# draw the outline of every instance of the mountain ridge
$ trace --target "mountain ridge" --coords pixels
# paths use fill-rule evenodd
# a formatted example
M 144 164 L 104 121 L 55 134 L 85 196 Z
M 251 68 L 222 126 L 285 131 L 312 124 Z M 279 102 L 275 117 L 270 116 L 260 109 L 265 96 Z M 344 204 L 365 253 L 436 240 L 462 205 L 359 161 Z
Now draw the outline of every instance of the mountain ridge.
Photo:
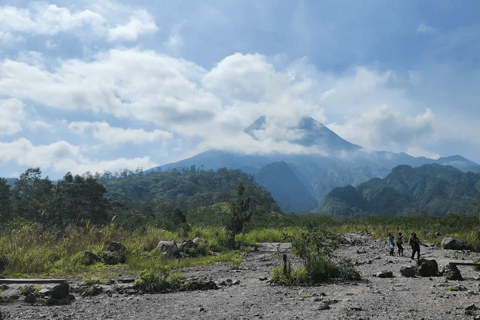
M 404 164 L 413 167 L 419 167 L 426 164 L 446 164 L 451 163 L 452 166 L 465 172 L 470 171 L 480 174 L 480 165 L 459 155 L 440 158 L 436 160 L 423 157 L 414 157 L 404 153 L 395 153 L 384 151 L 368 151 L 343 139 L 322 124 L 311 118 L 302 118 L 296 127 L 290 127 L 291 130 L 300 130 L 305 140 L 295 139 L 289 141 L 290 143 L 305 146 L 322 138 L 329 140 L 321 143 L 308 145 L 331 148 L 332 141 L 339 141 L 338 146 L 332 146 L 328 155 L 318 154 L 291 154 L 273 153 L 264 155 L 243 153 L 218 150 L 208 150 L 190 158 L 153 168 L 146 171 L 169 170 L 175 168 L 188 168 L 194 165 L 205 170 L 216 170 L 223 167 L 230 169 L 239 169 L 256 177 L 266 165 L 282 161 L 290 168 L 304 187 L 303 189 L 305 200 L 312 196 L 318 201 L 319 207 L 314 207 L 312 201 L 310 207 L 291 203 L 290 208 L 294 211 L 306 210 L 313 211 L 319 209 L 328 193 L 337 187 L 343 187 L 349 185 L 356 186 L 373 178 L 385 178 L 394 167 Z M 265 129 L 268 124 L 268 117 L 260 117 L 244 130 L 248 134 L 252 134 L 256 131 Z M 277 201 L 283 199 L 273 197 Z M 344 151 L 349 147 L 351 151 Z
M 324 203 L 319 210 L 320 213 L 332 213 L 343 216 L 394 215 L 407 215 L 419 210 L 438 216 L 444 216 L 451 213 L 469 213 L 476 214 L 477 199 L 480 198 L 480 175 L 472 172 L 463 172 L 455 167 L 436 164 L 427 164 L 416 168 L 405 165 L 396 166 L 385 178 L 374 178 L 355 187 L 349 186 L 335 188 L 327 195 Z

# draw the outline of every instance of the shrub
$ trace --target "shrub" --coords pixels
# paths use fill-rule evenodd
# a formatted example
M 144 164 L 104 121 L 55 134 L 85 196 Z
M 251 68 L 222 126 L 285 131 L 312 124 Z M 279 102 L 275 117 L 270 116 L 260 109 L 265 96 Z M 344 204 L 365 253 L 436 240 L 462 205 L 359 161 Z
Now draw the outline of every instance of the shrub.
M 305 267 L 301 266 L 297 267 L 296 269 L 292 270 L 291 266 L 284 268 L 284 266 L 279 266 L 274 268 L 273 269 L 272 274 L 270 278 L 270 281 L 279 285 L 296 286 L 310 283 L 309 282 L 309 278 L 308 273 Z
M 304 283 L 314 283 L 323 282 L 331 278 L 339 278 L 343 280 L 358 279 L 360 276 L 349 259 L 343 259 L 334 264 L 334 252 L 339 246 L 339 236 L 319 228 L 313 228 L 305 232 L 303 232 L 298 236 L 293 236 L 285 235 L 285 238 L 290 240 L 292 244 L 292 252 L 300 257 L 304 263 L 304 267 L 292 271 L 290 264 L 285 261 L 283 267 L 275 268 L 272 274 L 272 282 L 282 284 L 290 285 Z
M 237 270 L 241 268 L 241 263 L 243 262 L 245 255 L 246 254 L 243 254 L 237 257 L 232 258 L 232 260 L 230 262 L 230 269 L 234 269 Z
M 170 287 L 170 285 L 168 281 L 169 271 L 165 269 L 159 274 L 151 269 L 147 269 L 139 272 L 139 278 L 135 281 L 134 286 L 146 292 L 152 293 L 162 291 Z

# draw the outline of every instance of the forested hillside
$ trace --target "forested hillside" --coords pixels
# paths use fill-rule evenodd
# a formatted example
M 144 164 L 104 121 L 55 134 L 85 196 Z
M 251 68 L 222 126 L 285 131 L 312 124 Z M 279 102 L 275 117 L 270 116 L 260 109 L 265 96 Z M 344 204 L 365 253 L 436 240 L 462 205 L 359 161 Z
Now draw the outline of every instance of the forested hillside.
M 87 173 L 81 176 L 67 173 L 63 179 L 54 183 L 47 178 L 42 178 L 40 168 L 30 168 L 18 178 L 12 186 L 7 179 L 0 178 L 0 223 L 5 224 L 18 223 L 22 221 L 31 221 L 49 225 L 57 225 L 64 226 L 68 224 L 86 225 L 86 223 L 103 224 L 111 222 L 132 227 L 149 224 L 170 228 L 181 222 L 181 215 L 187 216 L 191 211 L 206 210 L 215 204 L 224 204 L 223 207 L 236 200 L 238 196 L 236 187 L 241 181 L 245 187 L 243 197 L 250 198 L 250 209 L 255 216 L 273 212 L 281 212 L 269 192 L 258 187 L 252 177 L 237 170 L 218 169 L 216 172 L 199 170 L 193 167 L 179 171 L 175 170 L 146 174 L 139 170 L 135 172 L 126 170 L 122 172 L 99 174 L 94 175 Z M 217 206 L 215 211 L 221 211 L 223 206 Z
M 430 164 L 415 168 L 405 165 L 397 166 L 384 179 L 376 178 L 370 180 L 355 187 L 349 186 L 333 189 L 328 195 L 324 204 L 318 212 L 344 216 L 394 215 L 406 216 L 431 215 L 442 217 L 448 214 L 473 215 L 477 214 L 478 200 L 480 196 L 480 174 L 469 172 L 465 173 L 453 167 L 434 164 Z
M 138 210 L 148 214 L 154 214 L 160 212 L 172 212 L 179 208 L 182 212 L 219 203 L 234 201 L 237 197 L 235 187 L 241 180 L 246 189 L 243 196 L 251 198 L 252 207 L 256 214 L 275 212 L 282 212 L 268 191 L 260 188 L 254 181 L 252 176 L 243 173 L 239 170 L 228 170 L 224 168 L 213 171 L 196 170 L 193 165 L 190 169 L 172 170 L 161 172 L 153 172 L 149 173 L 125 171 L 120 174 L 114 175 L 107 173 L 99 177 L 98 181 L 105 185 L 108 191 L 106 195 L 112 200 L 112 204 Z

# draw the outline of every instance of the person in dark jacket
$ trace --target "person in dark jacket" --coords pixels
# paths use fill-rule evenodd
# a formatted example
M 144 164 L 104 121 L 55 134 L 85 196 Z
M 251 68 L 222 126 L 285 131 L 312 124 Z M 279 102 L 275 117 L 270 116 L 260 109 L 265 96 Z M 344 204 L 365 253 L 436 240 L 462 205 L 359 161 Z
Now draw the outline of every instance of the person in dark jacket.
M 398 235 L 397 239 L 398 253 L 399 257 L 400 255 L 403 256 L 403 250 L 404 252 L 403 245 L 403 234 L 400 232 Z
M 411 258 L 413 261 L 416 252 L 417 254 L 417 260 L 421 259 L 420 258 L 420 240 L 417 238 L 416 233 L 412 233 L 411 237 L 410 238 L 409 243 L 412 247 L 412 253 Z
M 394 256 L 394 246 L 395 248 L 394 238 L 392 234 L 390 232 L 388 235 L 388 243 L 390 247 L 390 256 Z

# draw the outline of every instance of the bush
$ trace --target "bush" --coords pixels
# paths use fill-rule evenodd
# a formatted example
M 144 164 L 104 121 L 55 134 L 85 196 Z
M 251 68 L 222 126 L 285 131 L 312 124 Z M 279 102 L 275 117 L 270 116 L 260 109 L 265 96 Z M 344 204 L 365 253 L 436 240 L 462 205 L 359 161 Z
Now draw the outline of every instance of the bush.
M 295 270 L 292 270 L 291 265 L 286 268 L 283 266 L 278 266 L 273 269 L 271 277 L 270 276 L 270 281 L 277 284 L 291 286 L 296 286 L 309 283 L 309 276 L 306 268 L 302 266 L 297 267 Z
M 169 271 L 165 269 L 159 274 L 151 269 L 147 269 L 139 272 L 139 278 L 135 281 L 134 286 L 146 292 L 152 293 L 162 291 L 170 287 L 170 285 L 168 281 Z
M 305 232 L 303 232 L 298 236 L 293 236 L 285 235 L 285 238 L 291 241 L 292 245 L 292 252 L 300 257 L 304 263 L 304 267 L 300 267 L 292 271 L 290 264 L 285 261 L 282 267 L 275 268 L 272 274 L 272 282 L 282 284 L 290 285 L 304 283 L 314 283 L 323 282 L 331 278 L 339 278 L 343 280 L 357 279 L 361 276 L 355 269 L 351 261 L 347 259 L 343 259 L 335 263 L 334 260 L 334 252 L 339 246 L 339 236 L 319 228 L 313 228 Z

